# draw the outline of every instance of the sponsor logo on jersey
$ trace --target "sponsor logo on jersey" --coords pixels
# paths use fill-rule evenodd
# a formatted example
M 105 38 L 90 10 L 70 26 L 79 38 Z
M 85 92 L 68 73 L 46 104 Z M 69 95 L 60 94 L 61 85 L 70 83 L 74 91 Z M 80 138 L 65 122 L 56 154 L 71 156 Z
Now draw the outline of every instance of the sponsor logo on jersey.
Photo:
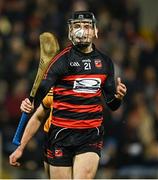
M 101 79 L 99 78 L 77 78 L 74 82 L 73 91 L 77 92 L 88 93 L 95 93 L 100 89 L 101 83 Z
M 94 60 L 95 64 L 95 67 L 98 68 L 102 68 L 102 63 L 100 59 L 96 59 Z
M 70 62 L 70 66 L 75 67 L 76 67 L 80 66 L 79 62 Z
M 91 60 L 89 59 L 83 59 L 82 62 L 91 62 Z

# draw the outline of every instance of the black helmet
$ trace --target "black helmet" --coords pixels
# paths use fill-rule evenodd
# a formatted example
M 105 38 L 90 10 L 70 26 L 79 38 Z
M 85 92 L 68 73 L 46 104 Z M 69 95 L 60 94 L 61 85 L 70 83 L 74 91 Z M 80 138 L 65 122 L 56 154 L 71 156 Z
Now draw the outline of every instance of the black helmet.
M 91 20 L 93 24 L 96 24 L 96 19 L 93 13 L 88 11 L 75 11 L 71 16 L 69 20 L 68 18 L 68 23 L 71 23 L 73 21 L 78 21 L 76 20 L 82 21 Z

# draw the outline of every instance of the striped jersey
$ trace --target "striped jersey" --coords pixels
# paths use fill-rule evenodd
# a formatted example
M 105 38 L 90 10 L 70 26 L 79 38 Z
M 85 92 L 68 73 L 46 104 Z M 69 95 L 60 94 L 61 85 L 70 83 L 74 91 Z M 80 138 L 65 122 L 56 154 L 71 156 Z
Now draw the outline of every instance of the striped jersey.
M 48 89 L 53 86 L 53 107 L 52 118 L 51 123 L 57 126 L 68 128 L 75 128 L 79 129 L 88 128 L 99 127 L 103 120 L 103 106 L 101 100 L 101 95 L 104 94 L 106 102 L 111 101 L 114 97 L 115 92 L 114 71 L 113 64 L 110 58 L 106 55 L 105 55 L 95 48 L 93 44 L 93 51 L 89 53 L 83 53 L 78 50 L 75 46 L 70 46 L 66 48 L 53 58 L 46 73 L 45 72 L 45 77 L 42 82 L 43 88 L 43 95 L 46 94 L 44 90 Z

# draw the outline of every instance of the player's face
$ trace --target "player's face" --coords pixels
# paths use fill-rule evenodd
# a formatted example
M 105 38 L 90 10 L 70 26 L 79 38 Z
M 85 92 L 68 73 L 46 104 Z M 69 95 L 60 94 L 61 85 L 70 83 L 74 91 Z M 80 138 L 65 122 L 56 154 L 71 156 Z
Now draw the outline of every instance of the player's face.
M 93 39 L 95 35 L 95 31 L 92 23 L 87 21 L 76 21 L 75 23 L 75 21 L 71 24 L 70 31 L 70 35 L 72 38 L 72 40 L 75 45 L 80 44 L 87 45 L 91 44 Z

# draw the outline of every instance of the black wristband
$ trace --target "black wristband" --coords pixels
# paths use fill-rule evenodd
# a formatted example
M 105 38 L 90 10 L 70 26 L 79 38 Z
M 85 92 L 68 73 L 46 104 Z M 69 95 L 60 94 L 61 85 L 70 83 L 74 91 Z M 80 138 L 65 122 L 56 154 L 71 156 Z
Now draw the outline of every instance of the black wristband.
M 119 99 L 114 97 L 111 101 L 107 102 L 106 103 L 109 108 L 114 111 L 114 110 L 118 109 L 121 104 L 122 100 Z

